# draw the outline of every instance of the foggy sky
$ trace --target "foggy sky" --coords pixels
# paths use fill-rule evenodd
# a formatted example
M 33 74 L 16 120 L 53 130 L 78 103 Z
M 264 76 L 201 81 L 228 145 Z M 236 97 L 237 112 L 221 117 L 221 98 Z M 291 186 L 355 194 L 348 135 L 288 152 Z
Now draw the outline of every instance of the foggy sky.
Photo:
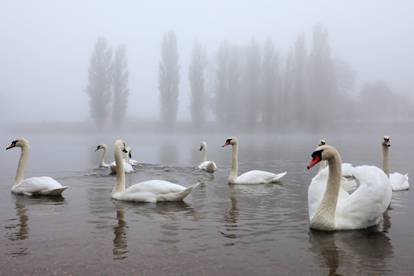
M 69 121 L 89 119 L 88 97 L 85 92 L 90 58 L 97 36 L 105 36 L 112 47 L 126 43 L 130 75 L 130 94 L 128 116 L 138 118 L 158 118 L 158 67 L 160 59 L 160 47 L 163 33 L 171 29 L 176 31 L 179 51 L 180 73 L 180 94 L 179 119 L 189 118 L 189 100 L 188 68 L 193 43 L 196 38 L 207 48 L 210 66 L 214 66 L 216 50 L 222 40 L 238 43 L 246 43 L 253 38 L 260 43 L 270 37 L 283 55 L 294 42 L 298 34 L 305 31 L 309 50 L 311 30 L 318 22 L 327 28 L 333 55 L 349 63 L 357 73 L 358 83 L 380 79 L 387 81 L 395 92 L 412 92 L 414 85 L 414 18 L 412 14 L 414 2 L 410 1 L 258 1 L 222 1 L 218 0 L 202 1 L 122 1 L 82 0 L 60 1 L 53 0 L 25 1 L 0 0 L 0 117 L 4 121 Z

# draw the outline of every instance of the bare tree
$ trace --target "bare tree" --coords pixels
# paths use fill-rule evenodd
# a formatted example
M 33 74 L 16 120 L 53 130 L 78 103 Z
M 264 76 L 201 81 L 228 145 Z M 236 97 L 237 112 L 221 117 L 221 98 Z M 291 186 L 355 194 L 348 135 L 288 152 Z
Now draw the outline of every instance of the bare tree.
M 334 99 L 337 87 L 335 73 L 328 40 L 328 32 L 321 26 L 319 25 L 314 28 L 312 49 L 310 54 L 308 67 L 309 87 L 312 97 L 311 101 L 309 102 L 311 113 L 310 113 L 313 124 L 310 126 L 313 128 L 319 128 L 323 125 L 327 126 L 334 121 L 335 116 L 333 116 L 337 103 Z M 326 116 L 326 114 L 330 114 L 330 116 Z
M 262 106 L 262 114 L 264 126 L 268 128 L 276 125 L 277 117 L 277 112 L 280 108 L 280 87 L 279 64 L 279 58 L 275 50 L 274 44 L 271 40 L 267 40 L 264 46 L 263 58 L 262 67 L 262 87 L 263 91 Z
M 129 92 L 128 83 L 128 79 L 129 75 L 127 66 L 126 47 L 125 45 L 121 45 L 116 49 L 115 56 L 113 62 L 113 77 L 112 84 L 113 98 L 112 121 L 115 126 L 119 126 L 124 121 L 127 109 Z
M 109 47 L 105 38 L 99 37 L 96 42 L 90 62 L 88 79 L 89 81 L 86 91 L 90 98 L 89 102 L 91 115 L 99 128 L 103 127 L 108 116 L 109 110 L 109 104 L 111 97 L 111 86 L 112 72 L 111 67 L 112 51 Z
M 259 113 L 261 94 L 260 84 L 261 70 L 261 56 L 260 49 L 254 39 L 246 49 L 246 58 L 243 73 L 244 103 L 245 108 L 244 117 L 244 122 L 245 126 L 251 128 L 255 126 L 259 119 L 260 111 Z
M 178 87 L 179 83 L 179 74 L 178 55 L 176 35 L 174 31 L 169 31 L 164 34 L 161 50 L 161 61 L 159 67 L 159 83 L 160 99 L 161 117 L 164 124 L 167 128 L 172 128 L 176 122 L 178 106 L 178 97 L 179 91 Z
M 196 41 L 193 49 L 191 62 L 189 70 L 189 77 L 192 99 L 191 104 L 191 108 L 192 120 L 194 127 L 199 128 L 205 123 L 206 109 L 205 82 L 205 71 L 207 63 L 206 50 Z

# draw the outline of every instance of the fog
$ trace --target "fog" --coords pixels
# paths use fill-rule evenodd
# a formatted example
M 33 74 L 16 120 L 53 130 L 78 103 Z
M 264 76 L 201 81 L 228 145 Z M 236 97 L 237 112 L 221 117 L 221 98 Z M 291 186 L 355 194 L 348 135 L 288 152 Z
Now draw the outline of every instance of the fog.
M 129 96 L 127 105 L 126 120 L 140 120 L 151 121 L 160 119 L 159 74 L 162 41 L 165 33 L 171 30 L 175 32 L 178 54 L 178 100 L 177 121 L 191 121 L 191 97 L 189 77 L 189 70 L 195 39 L 205 48 L 207 62 L 204 89 L 210 101 L 216 94 L 217 54 L 224 40 L 232 47 L 248 47 L 253 40 L 261 50 L 267 40 L 271 40 L 280 59 L 279 68 L 284 68 L 289 51 L 294 46 L 299 34 L 304 33 L 308 54 L 312 47 L 312 36 L 315 26 L 322 26 L 328 34 L 331 59 L 344 61 L 355 74 L 355 82 L 346 94 L 345 98 L 356 98 L 364 88 L 374 90 L 376 82 L 386 83 L 387 89 L 399 95 L 404 104 L 412 103 L 414 51 L 414 22 L 412 1 L 345 1 L 254 1 L 185 1 L 60 1 L 1 1 L 0 18 L 0 107 L 1 123 L 9 125 L 26 122 L 78 122 L 91 121 L 88 92 L 88 72 L 95 43 L 99 37 L 104 37 L 115 55 L 116 48 L 123 43 L 126 47 Z M 206 121 L 215 121 L 216 117 L 207 104 Z M 402 119 L 411 120 L 413 113 L 403 113 Z M 371 108 L 363 103 L 358 109 Z

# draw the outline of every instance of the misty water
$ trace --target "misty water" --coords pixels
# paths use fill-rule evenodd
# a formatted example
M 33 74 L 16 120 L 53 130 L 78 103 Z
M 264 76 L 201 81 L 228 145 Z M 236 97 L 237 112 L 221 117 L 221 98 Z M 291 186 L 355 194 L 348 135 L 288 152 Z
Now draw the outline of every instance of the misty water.
M 96 169 L 99 153 L 93 152 L 97 144 L 104 142 L 112 148 L 116 135 L 26 135 L 32 145 L 25 177 L 49 175 L 68 187 L 62 199 L 16 196 L 10 193 L 20 151 L 16 149 L 1 152 L 0 161 L 2 168 L 0 175 L 0 265 L 4 274 L 43 273 L 142 274 L 158 275 L 164 273 L 184 275 L 211 274 L 237 275 L 242 274 L 273 275 L 299 274 L 332 275 L 336 273 L 344 275 L 358 274 L 369 275 L 408 275 L 414 268 L 412 257 L 414 253 L 414 204 L 412 191 L 394 193 L 391 207 L 380 226 L 365 230 L 328 233 L 309 230 L 307 207 L 307 188 L 317 169 L 307 171 L 305 167 L 315 146 L 321 137 L 317 135 L 239 135 L 239 172 L 256 169 L 288 173 L 281 183 L 272 185 L 230 186 L 227 182 L 231 159 L 231 148 L 220 148 L 228 134 L 190 135 L 146 134 L 131 133 L 123 137 L 133 150 L 133 158 L 144 164 L 137 167 L 135 173 L 127 175 L 127 185 L 150 179 L 164 179 L 187 186 L 199 182 L 203 183 L 182 203 L 128 203 L 111 200 L 110 193 L 116 179 L 105 170 Z M 343 161 L 355 164 L 381 164 L 381 137 L 376 134 L 355 135 L 328 135 L 324 137 L 341 151 Z M 414 158 L 409 150 L 412 146 L 410 135 L 392 135 L 391 170 L 414 176 Z M 213 175 L 199 171 L 196 167 L 202 159 L 198 149 L 200 140 L 207 140 L 209 147 L 209 159 L 216 161 L 219 170 Z M 1 145 L 4 149 L 14 137 L 4 134 L 0 138 Z M 113 161 L 112 151 L 107 161 Z

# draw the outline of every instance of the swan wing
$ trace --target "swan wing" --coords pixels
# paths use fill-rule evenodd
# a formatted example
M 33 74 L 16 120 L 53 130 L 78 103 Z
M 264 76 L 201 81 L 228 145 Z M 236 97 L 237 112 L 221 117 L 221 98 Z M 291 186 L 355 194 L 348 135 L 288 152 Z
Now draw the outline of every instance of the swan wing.
M 395 173 L 391 173 L 389 176 L 390 181 L 392 186 L 392 190 L 395 191 L 397 191 L 408 190 L 410 186 L 409 183 L 408 178 L 408 174 Z
M 135 184 L 129 187 L 123 192 L 114 194 L 113 197 L 117 199 L 130 201 L 143 202 L 175 201 L 179 201 L 183 199 L 190 194 L 194 187 L 196 187 L 198 184 L 188 187 L 187 188 L 183 186 L 166 181 L 160 180 L 150 180 Z
M 257 170 L 253 170 L 242 174 L 236 178 L 235 184 L 262 184 L 278 182 L 285 174 L 286 176 L 286 172 L 281 173 L 279 174 L 275 174 L 270 172 Z
M 124 160 L 123 163 L 124 161 L 124 172 L 126 173 L 130 173 L 134 172 L 134 170 L 131 164 L 130 164 Z M 116 174 L 116 165 L 115 161 L 110 164 L 111 174 Z
M 130 173 L 134 172 L 134 170 L 131 164 L 130 164 L 124 160 L 124 172 L 126 173 Z
M 63 186 L 53 178 L 44 176 L 46 177 L 33 177 L 25 179 L 20 183 L 14 186 L 12 189 L 13 192 L 18 194 L 35 195 L 60 195 L 68 186 Z
M 215 162 L 211 161 L 205 161 L 201 163 L 198 167 L 200 169 L 211 173 L 217 170 L 217 166 L 216 166 Z
M 357 229 L 366 228 L 377 224 L 382 220 L 382 216 L 388 207 L 391 201 L 392 193 L 390 182 L 384 172 L 380 169 L 374 166 L 359 166 L 353 168 L 353 174 L 359 183 L 359 186 L 352 194 L 345 197 L 339 197 L 335 217 L 335 224 L 337 229 Z

